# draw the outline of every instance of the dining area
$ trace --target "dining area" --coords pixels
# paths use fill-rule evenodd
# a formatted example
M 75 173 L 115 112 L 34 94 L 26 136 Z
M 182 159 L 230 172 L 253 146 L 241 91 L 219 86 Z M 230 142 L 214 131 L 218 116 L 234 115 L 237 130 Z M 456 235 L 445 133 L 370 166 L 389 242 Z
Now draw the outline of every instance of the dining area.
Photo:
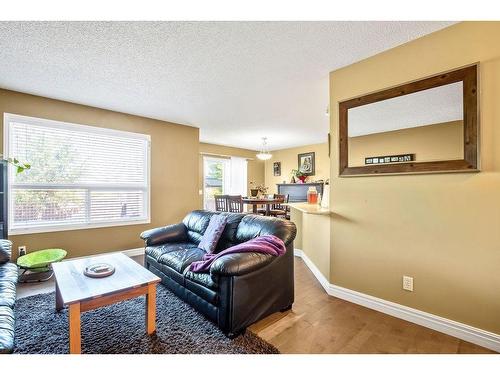
M 231 212 L 235 213 L 250 212 L 258 215 L 278 217 L 290 220 L 290 209 L 288 205 L 289 197 L 288 195 L 280 194 L 271 194 L 258 197 L 244 197 L 240 195 L 214 195 L 215 203 L 215 210 L 222 212 Z

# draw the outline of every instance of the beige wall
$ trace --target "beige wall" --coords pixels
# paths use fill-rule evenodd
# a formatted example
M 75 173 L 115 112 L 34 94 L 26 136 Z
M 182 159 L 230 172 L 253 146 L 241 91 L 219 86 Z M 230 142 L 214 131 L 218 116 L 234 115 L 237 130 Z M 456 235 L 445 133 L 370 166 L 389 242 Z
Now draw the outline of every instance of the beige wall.
M 294 248 L 301 250 L 304 255 L 315 264 L 322 275 L 328 280 L 330 277 L 330 215 L 319 215 L 306 213 L 291 206 L 290 213 L 290 220 L 295 223 L 297 230 L 297 234 L 294 243 Z
M 415 160 L 419 162 L 426 161 L 449 160 L 463 159 L 463 121 L 453 121 L 450 122 L 417 127 L 348 138 L 349 166 L 365 166 L 365 157 L 378 156 L 383 156 L 403 154 L 415 154 Z
M 309 177 L 307 181 L 310 182 L 321 179 L 325 180 L 329 178 L 330 172 L 330 160 L 328 156 L 328 143 L 322 143 L 320 144 L 316 144 L 292 148 L 280 150 L 272 151 L 272 158 L 265 162 L 265 184 L 269 189 L 269 193 L 276 193 L 277 189 L 276 184 L 281 183 L 285 180 L 289 184 L 291 177 L 291 171 L 298 168 L 298 154 L 310 152 L 315 152 L 315 175 Z M 273 162 L 281 162 L 281 176 L 273 176 Z
M 247 172 L 248 176 L 248 190 L 250 187 L 250 182 L 255 182 L 258 184 L 264 183 L 264 162 L 257 159 L 256 157 L 257 151 L 219 145 L 204 143 L 200 143 L 199 149 L 200 151 L 198 184 L 200 191 L 203 187 L 203 154 L 208 154 L 216 156 L 235 157 L 239 157 L 248 158 Z M 199 208 L 203 207 L 203 196 L 199 195 Z
M 334 72 L 330 73 L 330 96 L 332 145 L 331 186 L 331 207 L 335 214 L 331 229 L 331 282 L 335 284 L 500 334 L 500 122 L 500 22 L 467 22 L 455 25 Z M 338 178 L 338 102 L 346 99 L 470 64 L 480 62 L 481 173 L 466 173 Z M 403 275 L 414 276 L 414 292 L 405 292 L 401 286 Z
M 146 229 L 177 222 L 189 211 L 198 207 L 198 163 L 199 153 L 198 128 L 191 127 L 85 106 L 0 89 L 0 109 L 2 129 L 4 112 L 122 130 L 147 134 L 151 136 L 151 224 L 67 231 L 11 236 L 15 249 L 20 245 L 27 245 L 28 251 L 53 247 L 60 247 L 66 249 L 69 257 L 73 257 L 142 247 L 143 243 L 139 238 L 139 234 Z M 3 138 L 1 143 L 3 149 Z

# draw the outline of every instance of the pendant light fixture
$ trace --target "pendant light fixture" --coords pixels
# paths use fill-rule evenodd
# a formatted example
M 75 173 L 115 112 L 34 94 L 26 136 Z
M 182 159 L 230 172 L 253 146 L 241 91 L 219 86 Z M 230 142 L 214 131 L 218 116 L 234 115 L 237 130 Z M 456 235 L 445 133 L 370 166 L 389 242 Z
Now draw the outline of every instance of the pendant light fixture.
M 268 138 L 264 137 L 262 139 L 262 144 L 261 151 L 256 155 L 258 159 L 263 160 L 269 160 L 272 156 L 267 149 L 267 139 Z

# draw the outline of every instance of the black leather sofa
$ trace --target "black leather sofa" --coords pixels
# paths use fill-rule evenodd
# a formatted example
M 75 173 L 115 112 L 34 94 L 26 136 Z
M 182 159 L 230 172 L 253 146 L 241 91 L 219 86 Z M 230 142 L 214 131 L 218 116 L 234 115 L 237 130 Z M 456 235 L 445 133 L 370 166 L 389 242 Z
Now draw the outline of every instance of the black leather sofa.
M 145 231 L 140 235 L 145 242 L 145 266 L 161 278 L 164 285 L 215 323 L 228 337 L 233 337 L 244 331 L 246 327 L 270 314 L 291 308 L 294 300 L 294 280 L 293 241 L 296 235 L 296 227 L 292 222 L 280 219 L 249 214 L 215 212 L 198 210 L 188 214 L 181 223 Z M 279 257 L 256 253 L 228 254 L 213 262 L 209 273 L 193 273 L 186 268 L 193 262 L 201 259 L 205 252 L 197 247 L 213 215 L 228 215 L 228 222 L 216 248 L 216 252 L 262 235 L 274 235 L 284 240 L 287 252 Z
M 14 344 L 14 311 L 13 311 L 16 298 L 16 286 L 18 275 L 17 266 L 10 262 L 12 243 L 7 240 L 0 240 L 0 354 L 12 352 Z

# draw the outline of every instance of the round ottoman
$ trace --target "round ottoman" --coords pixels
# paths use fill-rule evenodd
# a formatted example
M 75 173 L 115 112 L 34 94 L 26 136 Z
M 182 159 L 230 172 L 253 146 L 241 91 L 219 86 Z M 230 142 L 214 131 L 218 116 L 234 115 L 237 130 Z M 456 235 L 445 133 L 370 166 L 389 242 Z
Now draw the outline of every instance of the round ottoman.
M 47 249 L 35 251 L 17 258 L 17 266 L 24 271 L 19 277 L 19 282 L 38 282 L 45 281 L 51 278 L 53 274 L 51 267 L 52 263 L 60 261 L 66 257 L 67 253 L 64 249 Z

